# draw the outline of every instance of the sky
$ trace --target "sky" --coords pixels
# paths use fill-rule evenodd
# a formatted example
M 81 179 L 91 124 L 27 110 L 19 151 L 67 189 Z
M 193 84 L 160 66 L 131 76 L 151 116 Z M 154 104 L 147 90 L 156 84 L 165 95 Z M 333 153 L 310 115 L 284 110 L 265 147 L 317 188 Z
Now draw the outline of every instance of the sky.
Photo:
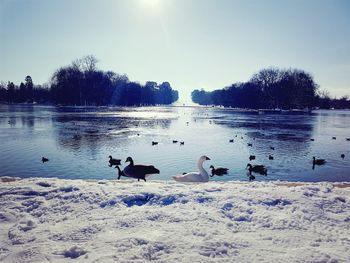
M 60 67 L 68 65 L 74 60 L 92 54 L 99 60 L 98 67 L 103 70 L 110 70 L 122 74 L 127 74 L 130 80 L 144 83 L 149 80 L 159 82 L 168 81 L 180 94 L 180 100 L 189 101 L 191 90 L 198 89 L 212 90 L 223 88 L 233 83 L 247 81 L 260 70 L 267 67 L 298 68 L 311 73 L 321 90 L 328 90 L 332 96 L 350 95 L 350 1 L 344 0 L 176 0 L 0 0 L 0 80 L 9 81 L 19 84 L 29 74 L 36 84 L 48 83 L 54 71 Z

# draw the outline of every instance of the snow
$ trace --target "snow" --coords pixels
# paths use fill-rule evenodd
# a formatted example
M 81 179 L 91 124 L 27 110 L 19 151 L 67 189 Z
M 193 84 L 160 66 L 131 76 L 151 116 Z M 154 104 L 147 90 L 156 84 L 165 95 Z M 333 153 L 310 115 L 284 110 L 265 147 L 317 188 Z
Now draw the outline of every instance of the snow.
M 147 261 L 162 262 L 336 262 L 350 262 L 350 188 L 347 183 L 334 184 L 325 182 L 315 183 L 262 182 L 235 182 L 183 183 L 160 181 L 139 182 L 126 180 L 118 181 L 110 180 L 92 181 L 37 178 L 25 179 L 2 177 L 0 181 L 0 262 L 143 262 Z

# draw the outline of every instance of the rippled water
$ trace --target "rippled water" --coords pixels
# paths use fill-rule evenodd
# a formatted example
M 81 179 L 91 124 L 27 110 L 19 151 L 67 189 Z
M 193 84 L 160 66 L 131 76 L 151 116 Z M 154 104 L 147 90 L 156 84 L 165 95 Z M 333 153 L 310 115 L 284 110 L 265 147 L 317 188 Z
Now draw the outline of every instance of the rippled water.
M 249 161 L 249 155 L 256 155 L 256 159 L 250 163 L 267 165 L 268 177 L 257 175 L 255 180 L 324 181 L 350 181 L 350 142 L 344 138 L 350 137 L 350 111 L 317 111 L 310 115 L 258 115 L 250 113 L 240 113 L 223 109 L 192 107 L 91 108 L 77 107 L 60 107 L 13 105 L 1 105 L 0 110 L 0 141 L 1 145 L 0 158 L 0 176 L 77 178 L 92 179 L 116 179 L 116 170 L 108 166 L 108 155 L 124 160 L 131 155 L 136 163 L 153 164 L 162 172 L 158 175 L 152 175 L 150 179 L 169 180 L 172 175 L 196 170 L 196 164 L 198 157 L 204 154 L 212 159 L 204 164 L 208 172 L 210 164 L 229 168 L 229 174 L 222 177 L 214 177 L 213 180 L 247 180 L 246 166 Z M 312 168 L 312 156 L 328 160 L 325 165 Z M 46 163 L 41 162 L 41 156 L 49 157 L 50 161 Z M 172 140 L 184 141 L 186 145 L 173 144 Z M 159 141 L 158 145 L 152 146 L 151 141 Z M 267 159 L 270 154 L 274 156 L 274 160 Z M 229 139 L 234 139 L 234 143 L 229 143 Z M 248 147 L 247 143 L 252 143 L 252 147 Z M 344 160 L 339 156 L 345 154 Z M 271 145 L 276 150 L 270 150 Z M 336 135 L 336 140 L 331 138 Z

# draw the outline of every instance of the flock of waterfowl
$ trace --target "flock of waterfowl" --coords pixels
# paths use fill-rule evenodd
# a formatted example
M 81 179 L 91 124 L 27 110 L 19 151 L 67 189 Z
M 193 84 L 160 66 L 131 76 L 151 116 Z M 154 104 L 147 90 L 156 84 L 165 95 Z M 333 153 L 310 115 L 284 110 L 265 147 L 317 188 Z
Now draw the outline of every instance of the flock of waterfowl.
M 131 157 L 127 157 L 126 162 L 130 163 L 122 170 L 120 169 L 121 159 L 116 159 L 109 155 L 109 167 L 115 166 L 117 170 L 118 174 L 118 180 L 122 176 L 146 181 L 146 176 L 154 174 L 158 174 L 161 172 L 152 165 L 143 165 L 139 164 L 135 165 L 133 160 Z M 209 176 L 207 172 L 203 167 L 203 163 L 208 160 L 210 160 L 210 158 L 204 155 L 199 158 L 197 164 L 198 172 L 185 172 L 181 174 L 172 177 L 175 181 L 182 182 L 209 182 Z M 248 177 L 250 181 L 255 179 L 253 173 L 262 175 L 267 176 L 267 169 L 264 165 L 258 164 L 252 164 L 248 163 L 246 167 Z M 218 176 L 222 176 L 228 173 L 229 168 L 219 167 L 216 168 L 212 165 L 210 165 L 211 173 L 210 177 Z M 314 169 L 316 165 L 323 165 L 326 163 L 326 159 L 316 159 L 316 157 L 313 157 L 312 162 L 312 169 Z M 256 155 L 250 155 L 248 159 L 252 161 L 256 159 Z M 49 159 L 43 156 L 41 160 L 44 163 L 49 161 Z M 273 156 L 269 154 L 268 159 L 270 160 L 274 160 Z M 153 140 L 151 145 L 156 145 L 159 143 Z M 247 146 L 252 148 L 253 144 L 252 143 L 248 143 Z M 345 154 L 341 154 L 340 156 L 343 160 L 345 158 Z M 275 150 L 276 147 L 270 146 L 270 150 Z M 235 139 L 230 139 L 229 142 L 233 143 Z M 172 143 L 178 143 L 178 140 L 173 140 Z M 179 145 L 184 145 L 183 140 Z M 350 141 L 350 138 L 346 138 L 346 141 Z M 332 137 L 333 140 L 336 140 L 336 137 Z M 309 140 L 314 141 L 314 139 L 312 138 Z

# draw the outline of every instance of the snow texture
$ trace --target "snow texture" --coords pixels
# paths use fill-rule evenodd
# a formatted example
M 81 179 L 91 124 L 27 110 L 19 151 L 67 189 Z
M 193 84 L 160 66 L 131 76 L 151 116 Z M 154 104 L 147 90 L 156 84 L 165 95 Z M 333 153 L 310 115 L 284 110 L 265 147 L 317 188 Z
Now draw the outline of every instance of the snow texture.
M 36 178 L 28 179 L 13 179 L 2 177 L 0 181 L 0 262 L 199 262 L 350 262 L 350 189 L 348 184 L 316 183 L 256 182 L 222 182 L 198 183 L 157 182 L 115 181 L 91 181 Z

